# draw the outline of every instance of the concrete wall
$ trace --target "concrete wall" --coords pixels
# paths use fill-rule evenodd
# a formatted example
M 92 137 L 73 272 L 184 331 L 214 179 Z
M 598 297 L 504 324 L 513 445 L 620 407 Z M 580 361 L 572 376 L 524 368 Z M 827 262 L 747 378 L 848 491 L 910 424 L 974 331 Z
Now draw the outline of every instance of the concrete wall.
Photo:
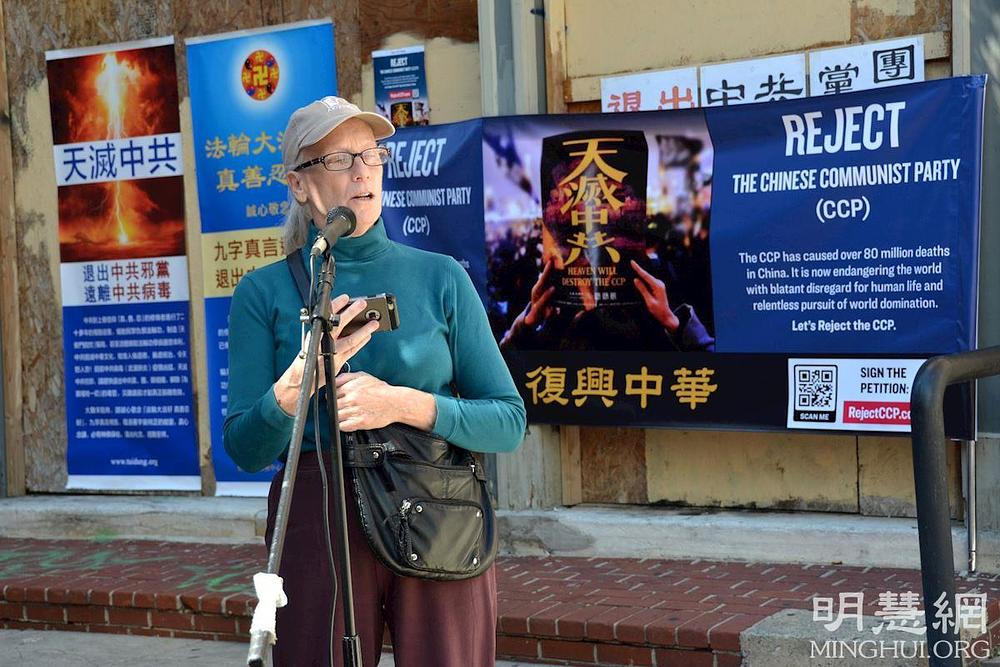
M 601 76 L 756 57 L 919 34 L 924 35 L 927 77 L 950 76 L 951 1 L 945 0 L 771 0 L 767 2 L 618 0 L 614 3 L 596 3 L 589 0 L 549 0 L 546 4 L 549 111 L 599 111 Z M 580 428 L 580 470 L 583 501 L 721 506 L 850 512 L 883 516 L 913 516 L 915 512 L 910 439 L 851 436 Z M 949 450 L 952 516 L 961 516 L 961 469 L 958 445 Z

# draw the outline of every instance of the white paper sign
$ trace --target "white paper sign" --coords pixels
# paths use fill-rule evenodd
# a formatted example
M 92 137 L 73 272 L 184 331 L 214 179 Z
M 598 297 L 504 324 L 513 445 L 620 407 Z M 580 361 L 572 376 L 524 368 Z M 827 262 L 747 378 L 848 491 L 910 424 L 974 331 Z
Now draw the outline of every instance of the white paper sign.
M 788 363 L 788 387 L 787 428 L 794 429 L 853 430 L 898 432 L 909 432 L 911 427 L 910 398 L 913 381 L 925 359 L 803 359 L 789 358 Z M 831 331 L 838 324 L 830 320 Z
M 825 95 L 924 81 L 924 47 L 922 35 L 909 38 L 870 43 L 857 46 L 809 52 L 811 96 Z
M 698 82 L 697 69 L 693 67 L 621 76 L 601 78 L 602 112 L 617 112 L 693 108 L 698 106 Z
M 701 107 L 726 106 L 807 97 L 805 54 L 793 54 L 766 58 L 704 66 L 700 68 L 701 86 Z

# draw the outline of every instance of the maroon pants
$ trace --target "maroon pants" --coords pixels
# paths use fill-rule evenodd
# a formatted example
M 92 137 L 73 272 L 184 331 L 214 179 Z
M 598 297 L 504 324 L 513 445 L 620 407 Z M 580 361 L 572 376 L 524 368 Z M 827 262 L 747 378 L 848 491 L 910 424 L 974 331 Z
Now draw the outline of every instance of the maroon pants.
M 389 626 L 396 667 L 488 667 L 495 664 L 496 628 L 496 581 L 494 567 L 475 579 L 441 582 L 398 576 L 375 559 L 362 531 L 348 476 L 348 527 L 356 627 L 360 640 L 364 667 L 376 667 L 380 657 L 384 626 Z M 329 667 L 328 648 L 332 586 L 322 515 L 322 482 L 315 452 L 305 452 L 300 457 L 280 568 L 289 604 L 277 610 L 277 642 L 273 649 L 273 667 Z M 344 582 L 338 582 L 335 612 L 333 667 L 343 667 L 344 618 L 341 597 Z M 283 475 L 278 472 L 270 485 L 265 542 L 270 549 Z M 335 531 L 335 487 L 330 469 L 330 453 L 324 453 L 330 490 L 331 531 Z M 341 548 L 335 534 L 330 536 L 336 555 Z

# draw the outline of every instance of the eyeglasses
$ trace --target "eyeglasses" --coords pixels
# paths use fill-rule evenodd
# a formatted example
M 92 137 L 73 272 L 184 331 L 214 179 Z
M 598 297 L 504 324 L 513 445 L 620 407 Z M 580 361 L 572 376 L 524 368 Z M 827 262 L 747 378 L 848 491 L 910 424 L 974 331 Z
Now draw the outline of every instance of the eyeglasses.
M 348 170 L 352 168 L 356 157 L 360 157 L 365 165 L 373 167 L 385 165 L 390 159 L 391 155 L 389 149 L 384 146 L 377 146 L 357 153 L 347 152 L 333 152 L 302 163 L 292 169 L 292 171 L 299 171 L 317 164 L 322 164 L 325 169 L 332 172 Z

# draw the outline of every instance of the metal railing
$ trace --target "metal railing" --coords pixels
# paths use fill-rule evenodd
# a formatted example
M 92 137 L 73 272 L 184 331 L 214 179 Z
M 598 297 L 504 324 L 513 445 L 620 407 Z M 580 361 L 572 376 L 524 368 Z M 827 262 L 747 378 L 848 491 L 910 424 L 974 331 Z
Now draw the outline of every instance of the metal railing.
M 1000 346 L 975 351 L 932 358 L 922 365 L 914 381 L 911 396 L 911 415 L 914 473 L 928 655 L 930 667 L 961 667 L 962 659 L 958 652 L 960 630 L 955 622 L 942 623 L 937 617 L 934 601 L 946 600 L 955 621 L 959 618 L 955 606 L 955 579 L 947 476 L 946 443 L 943 402 L 946 388 L 950 385 L 1000 374 Z M 970 490 L 975 488 L 970 478 Z M 941 645 L 949 648 L 937 650 Z

